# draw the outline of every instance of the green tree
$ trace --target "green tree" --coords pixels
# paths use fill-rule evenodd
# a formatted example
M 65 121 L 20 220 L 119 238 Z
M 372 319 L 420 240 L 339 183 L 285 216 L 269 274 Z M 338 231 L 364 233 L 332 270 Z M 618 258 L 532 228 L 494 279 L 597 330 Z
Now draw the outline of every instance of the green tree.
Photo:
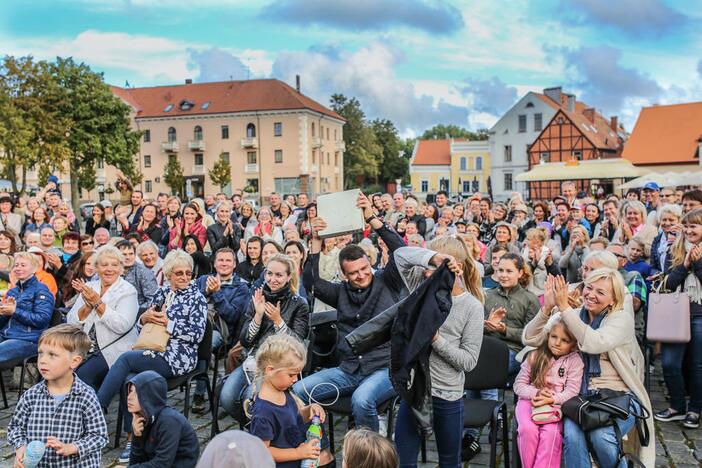
M 405 153 L 403 140 L 399 137 L 397 129 L 391 121 L 386 119 L 376 119 L 371 122 L 371 126 L 378 142 L 382 149 L 382 160 L 379 167 L 380 175 L 379 179 L 381 183 L 393 182 L 397 179 L 407 180 L 409 173 L 409 155 Z
M 68 148 L 67 166 L 69 170 L 71 186 L 71 198 L 74 211 L 78 212 L 80 196 L 80 189 L 92 190 L 95 186 L 95 167 L 98 160 L 117 167 L 134 180 L 137 175 L 135 156 L 138 152 L 141 133 L 130 128 L 130 107 L 114 95 L 100 73 L 93 72 L 88 65 L 75 63 L 72 58 L 59 58 L 49 66 L 51 73 L 58 86 L 58 92 L 49 108 L 58 111 L 66 120 L 65 140 Z
M 424 140 L 435 139 L 445 139 L 450 138 L 459 139 L 465 139 L 473 141 L 480 140 L 487 140 L 489 135 L 488 130 L 486 129 L 481 129 L 476 132 L 451 124 L 447 125 L 439 124 L 424 132 L 420 139 Z
M 355 98 L 349 99 L 341 94 L 333 94 L 330 101 L 332 109 L 347 120 L 343 131 L 346 150 L 344 157 L 344 168 L 345 180 L 343 185 L 347 188 L 354 187 L 359 182 L 369 183 L 378 181 L 379 169 L 379 163 L 383 156 L 383 149 L 378 143 L 372 128 L 367 123 L 359 101 Z
M 221 153 L 217 161 L 214 165 L 212 169 L 208 171 L 209 176 L 213 183 L 219 186 L 220 190 L 224 190 L 224 187 L 231 183 L 231 166 L 228 160 L 225 159 L 223 153 Z
M 182 192 L 184 181 L 183 168 L 176 156 L 169 156 L 168 162 L 165 169 L 164 176 L 164 182 L 168 185 L 171 190 L 171 193 L 182 197 Z

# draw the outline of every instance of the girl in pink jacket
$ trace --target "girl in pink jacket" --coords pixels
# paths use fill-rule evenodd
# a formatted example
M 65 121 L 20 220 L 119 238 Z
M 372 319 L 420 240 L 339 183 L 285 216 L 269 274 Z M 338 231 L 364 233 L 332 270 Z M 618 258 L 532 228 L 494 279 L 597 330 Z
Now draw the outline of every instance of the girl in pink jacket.
M 553 313 L 546 326 L 547 339 L 524 360 L 513 387 L 514 391 L 519 397 L 515 412 L 518 423 L 518 446 L 523 468 L 556 468 L 560 467 L 562 448 L 562 423 L 558 417 L 556 421 L 545 423 L 536 423 L 532 418 L 533 409 L 551 405 L 554 411 L 558 411 L 561 404 L 579 393 L 582 380 L 584 364 L 577 347 L 577 342 L 561 320 L 560 313 Z

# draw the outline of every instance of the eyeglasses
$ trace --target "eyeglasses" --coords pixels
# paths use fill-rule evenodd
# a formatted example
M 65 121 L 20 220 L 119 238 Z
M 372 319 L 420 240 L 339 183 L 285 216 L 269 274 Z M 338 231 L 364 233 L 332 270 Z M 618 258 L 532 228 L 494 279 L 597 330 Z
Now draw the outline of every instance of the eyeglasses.
M 188 277 L 192 276 L 192 271 L 190 270 L 182 270 L 178 271 L 174 271 L 171 273 L 177 277 L 181 277 L 183 276 Z
M 85 241 L 80 243 L 82 244 L 80 245 L 85 246 L 92 245 L 95 243 L 92 241 Z
M 612 254 L 619 258 L 623 258 L 625 259 L 627 258 L 626 255 L 615 253 L 611 252 L 614 253 Z

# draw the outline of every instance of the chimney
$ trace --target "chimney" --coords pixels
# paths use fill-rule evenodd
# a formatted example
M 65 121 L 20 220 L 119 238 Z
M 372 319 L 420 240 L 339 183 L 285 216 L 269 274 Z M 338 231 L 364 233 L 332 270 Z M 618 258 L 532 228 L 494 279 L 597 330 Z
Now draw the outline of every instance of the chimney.
M 616 133 L 618 132 L 618 117 L 616 116 L 612 116 L 610 119 L 610 126 L 612 130 Z
M 588 108 L 583 111 L 583 115 L 592 123 L 594 123 L 595 119 L 595 109 L 593 108 Z
M 560 106 L 561 105 L 561 101 L 562 87 L 558 86 L 560 87 L 557 87 L 547 88 L 543 90 L 544 95 L 545 95 L 549 98 L 555 102 Z
M 566 94 L 567 100 L 567 109 L 570 113 L 575 111 L 575 100 L 576 100 L 575 96 L 571 94 Z
M 299 94 L 301 91 L 301 87 L 300 78 L 300 74 L 296 75 L 296 90 Z
M 188 85 L 192 84 L 192 79 L 188 78 L 186 79 L 185 80 L 185 84 Z

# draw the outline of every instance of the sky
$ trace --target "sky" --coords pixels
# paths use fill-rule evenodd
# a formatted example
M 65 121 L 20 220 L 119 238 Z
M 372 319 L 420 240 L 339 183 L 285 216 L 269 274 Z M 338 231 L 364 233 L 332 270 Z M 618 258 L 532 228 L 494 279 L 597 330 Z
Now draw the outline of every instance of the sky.
M 643 105 L 702 101 L 702 10 L 696 0 L 196 0 L 5 0 L 0 18 L 0 54 L 17 56 L 32 55 L 40 60 L 71 56 L 104 73 L 106 82 L 120 86 L 151 86 L 183 83 L 186 77 L 198 82 L 275 77 L 294 86 L 296 74 L 301 76 L 301 91 L 326 106 L 333 92 L 359 99 L 368 118 L 387 118 L 394 122 L 403 136 L 413 136 L 438 123 L 460 125 L 474 130 L 488 128 L 525 93 L 557 85 L 607 116 L 617 115 L 630 132 Z

